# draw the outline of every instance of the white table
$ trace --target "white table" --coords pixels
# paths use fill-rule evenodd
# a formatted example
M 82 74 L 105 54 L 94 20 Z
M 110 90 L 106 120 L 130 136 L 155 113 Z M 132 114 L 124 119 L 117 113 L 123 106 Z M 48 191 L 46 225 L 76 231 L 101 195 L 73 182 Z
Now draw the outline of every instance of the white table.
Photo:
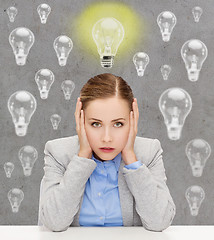
M 3 240 L 214 240 L 214 226 L 210 225 L 211 226 L 171 226 L 162 232 L 155 232 L 146 230 L 142 227 L 69 227 L 67 231 L 61 232 L 53 232 L 44 227 L 38 226 L 20 226 L 2 225 L 0 228 L 0 239 Z

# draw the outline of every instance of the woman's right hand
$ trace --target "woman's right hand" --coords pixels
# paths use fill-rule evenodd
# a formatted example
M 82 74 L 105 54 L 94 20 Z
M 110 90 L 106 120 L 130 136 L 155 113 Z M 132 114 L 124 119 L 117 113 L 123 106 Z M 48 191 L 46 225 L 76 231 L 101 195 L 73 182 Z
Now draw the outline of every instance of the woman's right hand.
M 82 106 L 82 102 L 81 102 L 79 97 L 78 97 L 76 105 L 76 110 L 74 116 L 75 114 L 76 124 L 76 130 L 79 138 L 80 148 L 78 156 L 81 157 L 89 158 L 89 160 L 92 156 L 92 150 L 88 141 L 88 140 L 85 129 L 84 122 L 84 112 L 85 111 L 81 110 Z

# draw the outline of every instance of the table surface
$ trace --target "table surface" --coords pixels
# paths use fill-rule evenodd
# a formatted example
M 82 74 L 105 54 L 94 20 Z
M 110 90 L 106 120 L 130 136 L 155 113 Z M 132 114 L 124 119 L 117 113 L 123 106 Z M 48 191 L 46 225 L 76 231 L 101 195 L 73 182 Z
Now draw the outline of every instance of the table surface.
M 36 226 L 2 225 L 0 228 L 0 239 L 3 240 L 99 240 L 139 240 L 192 240 L 214 240 L 214 225 L 203 225 L 185 226 L 181 225 L 171 226 L 161 232 L 148 231 L 142 227 L 77 227 L 69 227 L 66 231 L 60 232 L 53 232 L 42 226 Z

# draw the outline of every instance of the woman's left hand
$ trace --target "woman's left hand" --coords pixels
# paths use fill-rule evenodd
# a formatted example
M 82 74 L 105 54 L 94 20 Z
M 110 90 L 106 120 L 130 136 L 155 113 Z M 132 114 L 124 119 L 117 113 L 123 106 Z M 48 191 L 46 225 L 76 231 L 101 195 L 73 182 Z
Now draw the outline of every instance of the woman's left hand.
M 138 107 L 137 100 L 135 97 L 134 100 L 132 104 L 133 111 L 130 111 L 130 126 L 128 139 L 126 144 L 121 153 L 124 160 L 126 162 L 125 160 L 129 158 L 129 160 L 130 161 L 134 162 L 130 158 L 131 158 L 135 157 L 135 161 L 136 161 L 136 159 L 134 151 L 134 146 L 136 135 L 137 135 L 138 127 L 139 112 Z

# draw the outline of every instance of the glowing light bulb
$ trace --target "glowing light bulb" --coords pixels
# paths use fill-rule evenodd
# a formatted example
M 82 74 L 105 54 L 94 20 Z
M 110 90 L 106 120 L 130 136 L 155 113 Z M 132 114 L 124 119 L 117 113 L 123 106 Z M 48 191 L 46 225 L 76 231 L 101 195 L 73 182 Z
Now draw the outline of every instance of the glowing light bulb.
M 56 130 L 58 129 L 59 124 L 61 120 L 61 116 L 57 114 L 53 114 L 50 118 L 50 120 L 52 124 L 53 129 Z
M 166 80 L 164 81 L 168 80 L 169 75 L 171 71 L 171 69 L 170 65 L 165 65 L 167 64 L 163 65 L 162 64 L 160 71 L 161 69 L 161 75 L 162 73 L 163 80 Z
M 185 120 L 187 116 L 191 110 L 192 106 L 192 101 L 190 96 L 184 89 L 180 88 L 169 88 L 162 93 L 159 99 L 159 108 L 164 118 L 164 121 L 167 128 L 168 137 L 172 140 L 176 140 L 180 139 L 182 129 L 185 122 Z
M 62 35 L 58 37 L 54 40 L 53 46 L 57 55 L 59 65 L 61 66 L 65 66 L 67 62 L 67 59 L 73 47 L 73 43 L 71 39 L 69 37 Z
M 103 18 L 98 21 L 97 21 L 93 27 L 92 32 L 93 39 L 97 46 L 97 49 L 100 56 L 101 66 L 105 68 L 111 68 L 114 62 L 114 58 L 121 43 L 124 37 L 124 29 L 122 25 L 119 21 L 114 18 Z
M 137 71 L 138 76 L 142 77 L 144 74 L 144 72 L 149 62 L 149 57 L 146 53 L 142 52 L 137 52 L 133 57 L 133 61 Z
M 191 39 L 193 40 L 189 40 L 184 43 L 181 49 L 181 55 L 185 64 L 185 66 L 187 70 L 188 75 L 188 79 L 191 81 L 197 81 L 199 77 L 199 74 L 201 70 L 203 64 L 206 58 L 207 58 L 208 52 L 206 45 L 201 41 L 196 39 Z
M 203 189 L 199 186 L 195 185 L 193 185 L 186 190 L 185 195 L 186 198 L 189 205 L 190 211 L 192 216 L 197 216 L 200 208 L 201 204 L 203 201 L 205 197 L 205 193 Z
M 186 145 L 186 149 L 185 151 L 187 156 L 189 160 L 190 165 L 192 169 L 193 176 L 198 177 L 202 176 L 203 170 L 205 166 L 206 162 L 209 157 L 211 153 L 211 148 L 209 144 L 209 143 L 202 139 L 193 139 Z
M 41 99 L 47 99 L 48 97 L 49 92 L 51 87 L 54 82 L 55 78 L 53 72 L 48 69 L 40 69 L 36 74 L 35 76 L 35 80 L 37 84 L 38 88 L 40 92 L 40 95 Z
M 11 175 L 14 169 L 14 164 L 10 162 L 6 162 L 4 165 L 4 168 L 6 175 L 7 178 L 11 178 Z
M 18 137 L 19 136 L 25 136 L 27 132 L 28 126 L 30 122 L 31 118 L 35 111 L 37 106 L 37 104 L 36 100 L 32 94 L 26 91 L 17 91 L 10 96 L 8 100 L 8 109 L 12 117 L 13 122 L 15 127 L 15 131 Z
M 38 153 L 36 149 L 32 146 L 27 146 L 29 145 L 22 147 L 19 151 L 18 156 L 20 161 L 23 168 L 23 172 L 25 176 L 30 176 L 32 172 L 32 169 L 38 157 Z
M 10 22 L 14 22 L 15 20 L 15 18 L 18 12 L 17 8 L 13 6 L 10 7 L 6 9 L 8 10 L 6 11 L 8 15 Z
M 159 14 L 157 18 L 157 23 L 160 29 L 162 35 L 162 39 L 164 42 L 168 42 L 170 39 L 172 31 L 175 26 L 177 21 L 176 17 L 172 12 L 168 11 L 164 11 Z
M 37 11 L 38 13 L 42 24 L 46 24 L 49 13 L 50 15 L 51 9 L 51 8 L 48 4 L 44 3 L 42 4 L 41 4 L 37 7 Z
M 28 54 L 31 48 L 34 43 L 34 35 L 31 30 L 28 29 L 23 27 L 20 27 L 15 29 L 10 33 L 9 37 L 9 41 L 14 53 L 17 65 L 25 65 Z
M 9 191 L 7 196 L 8 196 L 9 201 L 11 205 L 12 211 L 13 213 L 17 213 L 19 210 L 20 205 L 24 198 L 24 194 L 22 190 L 17 188 L 14 188 Z
M 197 6 L 193 8 L 192 11 L 192 12 L 194 19 L 195 22 L 199 22 L 201 16 L 203 12 L 202 8 L 198 6 Z
M 69 80 L 66 80 L 62 82 L 61 87 L 63 91 L 65 99 L 66 100 L 70 100 L 72 92 L 74 91 L 75 87 L 75 85 L 73 81 Z

